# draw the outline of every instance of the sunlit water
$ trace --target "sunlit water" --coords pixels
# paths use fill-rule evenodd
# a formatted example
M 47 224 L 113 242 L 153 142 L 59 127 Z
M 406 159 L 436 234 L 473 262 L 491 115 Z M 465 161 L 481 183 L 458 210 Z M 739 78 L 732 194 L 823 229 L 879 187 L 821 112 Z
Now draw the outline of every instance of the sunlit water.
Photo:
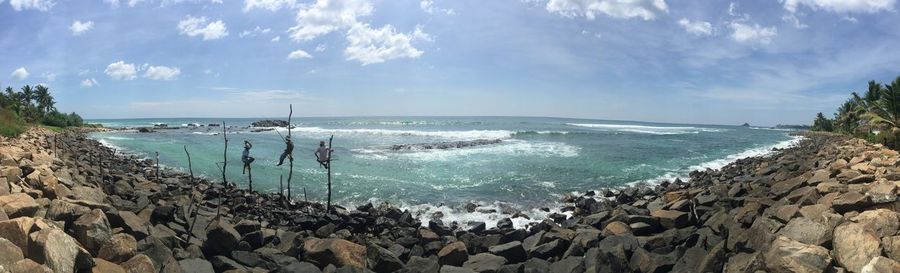
M 335 200 L 340 204 L 353 205 L 376 199 L 413 207 L 454 206 L 468 202 L 476 202 L 487 205 L 505 202 L 526 210 L 542 207 L 554 207 L 561 194 L 625 185 L 636 182 L 652 182 L 686 176 L 689 171 L 708 167 L 718 168 L 738 158 L 762 154 L 774 147 L 784 147 L 796 139 L 784 131 L 750 127 L 671 124 L 548 118 L 465 117 L 399 117 L 395 118 L 303 118 L 293 121 L 295 126 L 291 134 L 296 143 L 293 181 L 295 198 L 300 198 L 304 187 L 312 201 L 325 199 L 326 172 L 315 160 L 313 153 L 319 142 L 334 134 L 333 184 Z M 187 168 L 187 159 L 182 147 L 186 144 L 192 156 L 194 172 L 216 180 L 222 179 L 217 163 L 222 161 L 224 145 L 221 127 L 186 128 L 183 124 L 198 123 L 203 125 L 225 121 L 229 131 L 227 176 L 229 182 L 246 185 L 247 177 L 241 174 L 240 159 L 243 139 L 252 142 L 254 190 L 278 191 L 280 175 L 287 181 L 288 166 L 274 166 L 284 146 L 279 134 L 286 135 L 286 130 L 251 133 L 248 124 L 259 119 L 131 119 L 127 120 L 91 120 L 109 127 L 150 126 L 156 122 L 184 128 L 175 130 L 158 130 L 154 133 L 118 132 L 94 133 L 93 137 L 124 152 L 153 157 L 159 152 L 161 164 L 177 168 Z M 387 149 L 390 145 L 471 140 L 475 139 L 502 139 L 501 144 L 455 149 L 394 152 Z

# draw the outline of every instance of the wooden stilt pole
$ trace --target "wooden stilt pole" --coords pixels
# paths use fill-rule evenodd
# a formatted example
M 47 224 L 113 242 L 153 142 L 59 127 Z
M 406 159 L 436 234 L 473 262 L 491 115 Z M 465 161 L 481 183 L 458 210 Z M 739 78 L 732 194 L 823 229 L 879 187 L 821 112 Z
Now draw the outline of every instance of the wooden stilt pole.
M 331 165 L 332 151 L 331 153 L 332 146 L 333 134 L 329 139 L 328 149 L 328 153 L 327 168 L 327 206 L 326 208 L 328 212 L 331 212 L 332 186 L 332 163 Z

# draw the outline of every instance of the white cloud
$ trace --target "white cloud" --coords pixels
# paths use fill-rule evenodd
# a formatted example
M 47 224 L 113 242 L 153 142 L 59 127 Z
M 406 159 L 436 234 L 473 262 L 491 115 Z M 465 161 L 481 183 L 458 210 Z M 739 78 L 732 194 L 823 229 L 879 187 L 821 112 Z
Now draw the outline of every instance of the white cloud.
M 365 0 L 317 0 L 314 4 L 308 5 L 299 10 L 296 19 L 297 24 L 289 29 L 290 37 L 295 41 L 309 41 L 319 36 L 327 34 L 337 30 L 351 27 L 357 23 L 357 17 L 359 17 L 371 15 L 374 9 L 373 4 Z
M 305 51 L 300 49 L 299 49 L 290 53 L 287 58 L 290 59 L 297 59 L 312 58 L 314 57 Z
M 802 23 L 797 16 L 793 13 L 790 13 L 783 16 L 782 19 L 784 21 L 792 24 L 795 28 L 799 29 L 803 29 L 808 27 L 808 25 Z
M 823 10 L 838 13 L 876 13 L 882 11 L 893 11 L 897 0 L 780 0 L 783 2 L 784 8 L 790 12 L 796 12 L 799 6 L 803 5 L 815 10 Z
M 55 81 L 57 75 L 55 73 L 47 72 L 46 72 L 41 75 L 49 82 L 51 82 Z
M 281 36 L 277 36 L 273 38 L 272 37 L 271 42 L 279 42 L 281 38 L 279 37 Z
M 29 72 L 23 67 L 21 67 L 19 68 L 14 70 L 10 75 L 10 76 L 19 80 L 23 80 L 27 78 L 29 76 Z
M 435 12 L 443 13 L 449 15 L 454 15 L 455 13 L 453 9 L 449 9 L 439 8 L 434 6 L 434 1 L 430 0 L 423 0 L 421 1 L 420 2 L 420 8 L 425 12 L 429 14 L 433 14 Z
M 738 16 L 738 14 L 736 12 L 737 5 L 735 2 L 731 2 L 729 5 L 728 12 L 729 15 L 734 16 Z
M 239 37 L 243 38 L 244 37 L 249 36 L 253 37 L 262 34 L 266 34 L 270 32 L 271 30 L 270 28 L 266 28 L 264 29 L 257 25 L 254 29 L 250 30 L 246 30 L 242 31 L 239 35 Z
M 379 29 L 370 28 L 367 24 L 356 24 L 347 33 L 348 46 L 344 52 L 347 60 L 356 60 L 365 65 L 383 62 L 387 60 L 399 58 L 416 58 L 422 55 L 423 51 L 417 49 L 411 45 L 411 41 L 416 38 L 414 34 L 397 33 L 392 25 L 387 25 Z
M 263 9 L 271 11 L 277 11 L 283 8 L 291 9 L 297 6 L 296 0 L 245 0 L 245 6 L 243 10 L 246 12 L 256 8 Z
M 83 87 L 90 87 L 97 86 L 100 84 L 93 78 L 88 78 L 81 81 L 80 86 Z
M 693 22 L 686 18 L 683 18 L 678 21 L 678 24 L 688 32 L 694 35 L 701 36 L 708 36 L 712 34 L 713 30 L 712 24 L 708 22 L 704 21 L 693 21 Z
M 417 25 L 414 30 L 412 34 L 413 39 L 426 41 L 431 42 L 435 41 L 434 40 L 432 36 L 428 34 L 423 31 L 423 26 L 419 25 Z
M 651 20 L 655 19 L 658 13 L 665 13 L 669 11 L 665 0 L 550 0 L 546 5 L 546 10 L 568 17 L 577 17 L 582 16 L 590 20 L 594 20 L 598 12 L 617 18 L 630 18 L 639 17 L 645 20 Z
M 143 77 L 153 80 L 171 80 L 176 78 L 180 73 L 180 69 L 176 67 L 156 66 L 149 66 L 146 71 Z
M 327 48 L 328 47 L 324 44 L 318 44 L 315 49 L 316 52 L 322 52 L 326 50 Z
M 118 61 L 108 65 L 104 72 L 112 78 L 119 80 L 131 80 L 136 78 L 137 71 L 134 64 L 130 63 L 126 63 L 123 61 Z
M 188 15 L 185 19 L 180 21 L 177 27 L 182 34 L 192 37 L 202 35 L 204 40 L 213 40 L 223 38 L 229 34 L 225 24 L 220 20 L 212 22 L 205 16 L 195 17 Z
M 731 22 L 730 26 L 733 31 L 731 36 L 735 41 L 742 42 L 753 42 L 762 44 L 766 44 L 770 43 L 773 37 L 777 35 L 777 29 L 774 27 L 761 27 L 760 25 L 756 24 L 751 25 L 738 22 Z
M 52 0 L 10 0 L 10 4 L 13 9 L 17 11 L 28 10 L 32 10 L 47 11 L 55 5 L 55 2 Z
M 70 31 L 71 30 L 73 35 L 77 36 L 82 34 L 87 31 L 93 29 L 94 23 L 93 21 L 89 21 L 83 22 L 77 20 L 75 21 L 74 21 L 70 27 Z

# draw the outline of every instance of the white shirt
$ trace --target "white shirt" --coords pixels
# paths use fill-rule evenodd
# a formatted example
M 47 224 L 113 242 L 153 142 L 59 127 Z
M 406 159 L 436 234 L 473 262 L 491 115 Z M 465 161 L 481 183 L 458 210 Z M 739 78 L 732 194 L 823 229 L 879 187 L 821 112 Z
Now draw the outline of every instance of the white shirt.
M 321 161 L 328 161 L 330 156 L 330 149 L 326 147 L 319 147 L 316 152 L 318 156 L 318 160 Z

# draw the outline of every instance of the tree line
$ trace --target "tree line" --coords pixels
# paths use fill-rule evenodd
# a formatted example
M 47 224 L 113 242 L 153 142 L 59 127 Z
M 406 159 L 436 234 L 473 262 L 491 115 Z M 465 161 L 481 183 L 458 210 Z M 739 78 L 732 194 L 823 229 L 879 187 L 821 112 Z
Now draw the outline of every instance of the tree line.
M 0 93 L 0 120 L 4 124 L 0 124 L 8 132 L 4 132 L 5 135 L 17 135 L 16 131 L 24 130 L 24 123 L 37 124 L 41 124 L 58 127 L 83 126 L 83 118 L 74 112 L 66 114 L 58 111 L 55 106 L 56 102 L 48 87 L 43 85 L 34 85 L 36 86 L 25 85 L 17 91 L 10 87 L 6 87 L 4 91 Z
M 851 97 L 838 107 L 832 118 L 828 118 L 821 112 L 816 115 L 811 130 L 816 131 L 823 131 L 840 133 L 862 138 L 885 145 L 894 149 L 900 148 L 900 75 L 892 83 L 879 83 L 869 80 L 867 89 L 861 97 L 857 92 L 851 92 Z

